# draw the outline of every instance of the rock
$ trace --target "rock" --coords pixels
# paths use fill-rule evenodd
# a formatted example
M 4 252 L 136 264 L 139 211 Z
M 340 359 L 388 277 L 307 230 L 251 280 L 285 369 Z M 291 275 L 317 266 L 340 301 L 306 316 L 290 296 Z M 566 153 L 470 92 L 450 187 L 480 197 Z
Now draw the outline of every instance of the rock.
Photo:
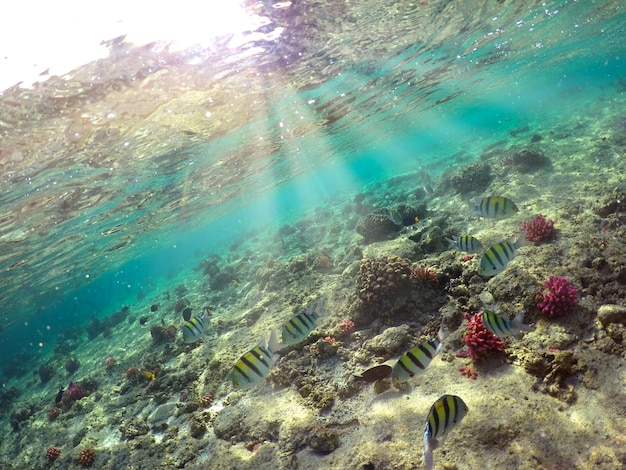
M 148 424 L 152 427 L 168 420 L 172 416 L 173 416 L 176 409 L 176 403 L 166 403 L 159 406 L 152 412 L 148 418 Z
M 397 327 L 391 327 L 387 329 L 381 334 L 373 338 L 365 344 L 365 348 L 370 351 L 378 354 L 382 353 L 393 354 L 403 351 L 405 349 L 411 338 L 408 325 L 402 325 Z
M 599 307 L 597 314 L 597 318 L 603 327 L 607 327 L 609 324 L 618 323 L 626 325 L 626 306 L 616 305 L 611 304 L 607 304 Z
M 333 431 L 321 428 L 312 431 L 306 442 L 309 447 L 315 451 L 323 454 L 327 454 L 331 453 L 339 447 L 339 439 L 337 434 Z
M 131 440 L 136 438 L 147 434 L 149 429 L 147 423 L 141 418 L 136 418 L 124 422 L 120 425 L 119 430 L 124 438 L 128 440 Z

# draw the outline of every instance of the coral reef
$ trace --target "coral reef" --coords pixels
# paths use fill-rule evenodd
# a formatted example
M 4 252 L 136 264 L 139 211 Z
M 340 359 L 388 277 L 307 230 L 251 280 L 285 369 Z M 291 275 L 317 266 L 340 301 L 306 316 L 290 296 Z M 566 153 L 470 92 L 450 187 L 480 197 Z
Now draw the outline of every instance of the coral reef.
M 480 192 L 487 188 L 492 179 L 491 170 L 489 165 L 485 163 L 473 163 L 457 170 L 452 174 L 445 174 L 442 178 L 442 185 L 449 187 L 455 192 L 459 194 L 468 194 L 474 192 Z
M 87 396 L 87 393 L 84 387 L 74 382 L 70 382 L 67 388 L 63 394 L 62 402 L 65 404 L 71 404 L 71 402 L 77 401 Z
M 556 238 L 556 230 L 554 227 L 554 221 L 546 218 L 541 214 L 537 214 L 534 218 L 528 221 L 524 221 L 521 226 L 522 231 L 526 231 L 526 239 L 535 242 L 540 242 L 552 240 Z
M 160 344 L 165 342 L 169 342 L 174 341 L 178 333 L 178 328 L 175 324 L 171 324 L 166 326 L 158 325 L 153 325 L 150 329 L 150 333 L 153 340 L 155 344 Z
M 381 258 L 367 259 L 361 263 L 357 279 L 357 296 L 367 306 L 380 309 L 381 314 L 390 309 L 399 299 L 408 295 L 412 286 L 412 270 L 408 261 L 396 256 L 387 256 Z
M 53 369 L 50 366 L 46 365 L 41 365 L 38 370 L 39 378 L 40 376 L 41 383 L 46 383 L 53 377 L 54 373 Z
M 61 454 L 61 449 L 55 447 L 51 447 L 47 449 L 46 454 L 46 459 L 49 461 L 53 461 L 57 459 Z
M 207 392 L 198 399 L 198 402 L 200 406 L 205 408 L 209 406 L 213 403 L 214 398 L 212 394 Z
M 576 306 L 578 295 L 575 287 L 566 278 L 558 276 L 553 276 L 543 283 L 549 291 L 544 293 L 539 292 L 536 294 L 537 308 L 545 315 L 549 317 L 557 317 L 565 315 L 571 312 Z
M 83 467 L 91 467 L 95 461 L 96 457 L 95 451 L 91 448 L 88 448 L 81 450 L 78 456 L 77 462 Z
M 76 358 L 72 357 L 66 361 L 65 366 L 66 371 L 70 374 L 72 374 L 77 371 L 80 366 L 80 362 Z
M 420 282 L 430 282 L 435 288 L 439 287 L 439 279 L 437 273 L 429 268 L 417 267 L 412 270 L 412 276 Z
M 338 448 L 340 444 L 339 442 L 339 438 L 336 432 L 325 428 L 320 427 L 311 431 L 310 435 L 307 438 L 306 443 L 310 448 L 316 452 L 324 454 L 329 454 Z
M 366 244 L 389 239 L 392 235 L 398 231 L 399 227 L 386 215 L 378 213 L 373 213 L 366 216 L 355 228 L 356 232 L 363 236 Z
M 56 407 L 58 406 L 54 406 L 52 407 L 51 407 L 48 413 L 48 418 L 50 421 L 54 421 L 59 416 L 60 412 L 60 408 Z
M 526 370 L 537 378 L 537 382 L 534 384 L 533 388 L 547 394 L 566 402 L 570 402 L 576 399 L 575 388 L 571 382 L 573 377 L 579 372 L 583 372 L 585 368 L 580 362 L 576 354 L 570 350 L 550 350 L 552 351 L 538 352 L 528 354 L 524 354 L 520 357 L 522 365 Z
M 341 335 L 345 336 L 348 335 L 354 331 L 355 326 L 354 322 L 348 319 L 343 319 L 345 320 L 341 320 L 337 326 L 337 328 L 341 334 Z
M 524 149 L 511 155 L 508 160 L 514 169 L 521 173 L 531 173 L 543 168 L 551 167 L 551 162 L 549 158 L 544 155 L 541 151 L 534 149 Z
M 482 319 L 483 311 L 476 313 L 472 319 L 469 314 L 465 312 L 465 317 L 468 323 L 466 332 L 463 338 L 464 343 L 468 346 L 468 352 L 460 354 L 463 356 L 468 355 L 475 361 L 482 358 L 491 351 L 503 351 L 505 347 L 504 343 L 495 335 L 488 330 L 484 325 Z

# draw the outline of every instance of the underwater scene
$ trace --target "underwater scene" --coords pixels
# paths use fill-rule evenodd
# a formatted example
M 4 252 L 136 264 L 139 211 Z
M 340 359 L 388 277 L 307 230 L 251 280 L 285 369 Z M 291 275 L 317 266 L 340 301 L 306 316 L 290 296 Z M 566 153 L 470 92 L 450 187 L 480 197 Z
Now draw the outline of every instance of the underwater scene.
M 58 72 L 39 61 L 34 79 L 2 84 L 0 96 L 0 299 L 0 469 L 437 469 L 555 470 L 626 469 L 626 1 L 282 1 L 208 2 L 190 7 L 186 0 L 170 7 L 162 31 L 180 15 L 184 29 L 202 38 L 182 45 L 170 38 L 137 39 L 127 31 L 97 39 L 103 54 Z M 8 77 L 14 55 L 4 54 L 2 77 Z M 157 25 L 151 6 L 142 11 L 146 24 Z M 90 32 L 74 21 L 77 36 Z

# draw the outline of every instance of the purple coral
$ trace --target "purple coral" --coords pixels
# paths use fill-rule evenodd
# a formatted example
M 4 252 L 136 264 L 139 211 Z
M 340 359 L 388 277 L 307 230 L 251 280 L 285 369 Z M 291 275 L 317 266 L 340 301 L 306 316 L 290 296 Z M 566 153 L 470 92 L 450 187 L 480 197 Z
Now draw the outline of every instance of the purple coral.
M 469 314 L 465 312 L 465 317 L 468 323 L 467 329 L 463 340 L 468 347 L 467 353 L 456 354 L 461 357 L 465 357 L 470 356 L 474 361 L 481 358 L 490 351 L 503 351 L 505 347 L 504 343 L 484 326 L 482 319 L 483 312 L 478 312 L 472 319 Z
M 554 221 L 546 218 L 541 214 L 537 214 L 532 220 L 523 222 L 521 227 L 523 231 L 526 231 L 526 239 L 534 242 L 538 242 L 556 239 L 556 231 L 554 227 Z
M 556 317 L 565 315 L 571 312 L 574 308 L 578 299 L 576 288 L 566 278 L 559 276 L 552 276 L 549 280 L 544 282 L 544 286 L 549 290 L 546 293 L 538 292 L 536 296 L 537 306 L 542 313 L 550 317 Z
M 79 400 L 86 396 L 87 396 L 86 390 L 78 384 L 74 382 L 70 382 L 67 388 L 63 394 L 64 399 L 71 402 Z

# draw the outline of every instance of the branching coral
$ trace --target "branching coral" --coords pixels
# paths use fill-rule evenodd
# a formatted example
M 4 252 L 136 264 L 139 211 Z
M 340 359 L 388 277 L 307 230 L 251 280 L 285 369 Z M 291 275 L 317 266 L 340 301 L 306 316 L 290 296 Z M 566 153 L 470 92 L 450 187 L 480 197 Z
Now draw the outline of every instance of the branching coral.
M 531 220 L 523 222 L 521 227 L 523 231 L 526 231 L 526 239 L 535 242 L 540 242 L 556 239 L 556 230 L 554 227 L 554 220 L 546 219 L 542 214 L 538 214 Z
M 506 345 L 495 335 L 488 330 L 483 323 L 482 318 L 483 312 L 478 312 L 472 319 L 469 314 L 465 312 L 465 317 L 468 323 L 467 329 L 465 334 L 463 340 L 468 347 L 468 352 L 460 356 L 470 356 L 474 361 L 484 357 L 489 351 L 503 351 Z
M 549 280 L 544 282 L 544 286 L 548 288 L 548 292 L 544 293 L 538 292 L 536 296 L 537 306 L 542 313 L 550 317 L 556 317 L 565 315 L 569 313 L 575 308 L 577 301 L 577 292 L 575 287 L 566 278 L 558 276 L 552 276 Z

